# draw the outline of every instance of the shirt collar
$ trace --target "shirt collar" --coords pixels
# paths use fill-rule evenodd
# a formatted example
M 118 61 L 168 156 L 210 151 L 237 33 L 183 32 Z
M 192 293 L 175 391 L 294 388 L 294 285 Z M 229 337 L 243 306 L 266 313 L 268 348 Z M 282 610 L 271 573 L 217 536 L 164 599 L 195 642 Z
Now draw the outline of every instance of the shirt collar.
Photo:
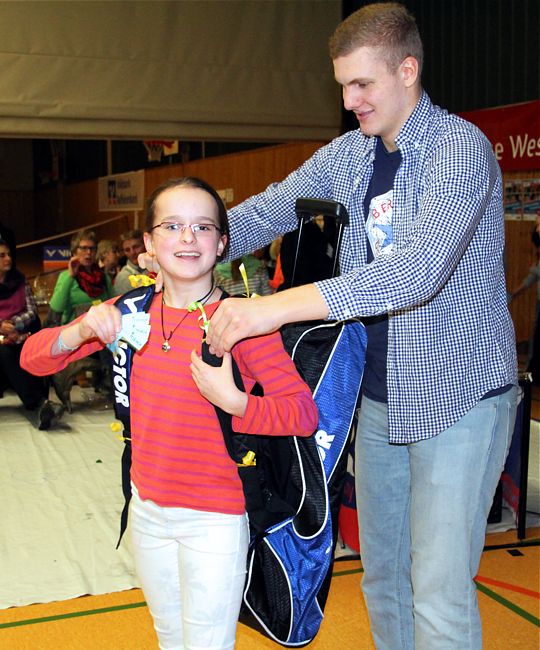
M 401 149 L 409 143 L 418 144 L 421 142 L 423 133 L 429 124 L 429 114 L 433 107 L 430 99 L 426 92 L 422 90 L 422 94 L 413 111 L 401 129 L 396 139 L 396 145 Z

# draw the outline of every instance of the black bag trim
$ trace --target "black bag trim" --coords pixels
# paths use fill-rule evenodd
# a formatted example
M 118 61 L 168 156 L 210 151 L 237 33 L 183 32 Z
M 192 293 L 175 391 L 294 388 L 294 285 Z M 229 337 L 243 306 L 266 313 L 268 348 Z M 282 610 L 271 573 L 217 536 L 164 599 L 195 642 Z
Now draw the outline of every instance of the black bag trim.
M 125 445 L 121 459 L 121 472 L 122 490 L 124 498 L 124 504 L 120 519 L 120 532 L 116 547 L 118 548 L 127 526 L 129 507 L 132 493 L 130 479 L 131 457 L 132 452 L 131 443 L 130 400 L 130 382 L 134 349 L 120 340 L 117 354 L 108 354 L 108 359 L 113 387 L 114 409 L 116 418 L 123 424 L 124 431 L 123 436 Z M 138 287 L 120 296 L 114 305 L 124 314 L 148 311 L 155 293 L 153 285 L 146 287 Z

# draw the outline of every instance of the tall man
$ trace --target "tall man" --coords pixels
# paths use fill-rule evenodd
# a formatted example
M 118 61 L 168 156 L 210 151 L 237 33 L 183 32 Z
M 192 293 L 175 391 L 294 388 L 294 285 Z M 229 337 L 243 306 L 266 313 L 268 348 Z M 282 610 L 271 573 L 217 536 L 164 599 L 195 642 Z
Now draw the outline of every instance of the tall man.
M 226 299 L 211 320 L 208 342 L 215 351 L 229 350 L 239 339 L 267 332 L 293 321 L 360 317 L 367 322 L 368 344 L 357 437 L 356 468 L 364 593 L 375 643 L 379 650 L 479 650 L 483 644 L 474 582 L 483 546 L 487 516 L 513 431 L 518 390 L 514 332 L 507 306 L 503 260 L 504 228 L 500 172 L 488 141 L 476 127 L 433 105 L 421 86 L 422 43 L 413 17 L 398 3 L 367 5 L 339 24 L 329 43 L 336 81 L 342 86 L 344 106 L 355 113 L 360 127 L 330 142 L 287 178 L 230 210 L 232 259 L 296 227 L 295 200 L 299 196 L 338 200 L 346 206 L 350 216 L 340 259 L 341 277 L 251 300 Z
M 238 340 L 302 319 L 368 317 L 368 347 L 358 433 L 356 466 L 364 592 L 376 647 L 383 649 L 480 649 L 481 631 L 474 580 L 483 545 L 487 516 L 507 452 L 515 417 L 517 389 L 514 331 L 507 308 L 503 262 L 504 229 L 500 172 L 487 139 L 473 126 L 433 105 L 421 88 L 422 43 L 413 17 L 398 4 L 373 4 L 360 9 L 339 25 L 329 42 L 336 80 L 342 87 L 345 108 L 354 112 L 361 127 L 329 143 L 284 181 L 231 210 L 231 256 L 254 249 L 296 226 L 293 206 L 298 195 L 340 200 L 351 216 L 340 261 L 342 277 L 252 301 L 228 300 L 212 318 L 209 341 L 217 350 L 229 349 Z

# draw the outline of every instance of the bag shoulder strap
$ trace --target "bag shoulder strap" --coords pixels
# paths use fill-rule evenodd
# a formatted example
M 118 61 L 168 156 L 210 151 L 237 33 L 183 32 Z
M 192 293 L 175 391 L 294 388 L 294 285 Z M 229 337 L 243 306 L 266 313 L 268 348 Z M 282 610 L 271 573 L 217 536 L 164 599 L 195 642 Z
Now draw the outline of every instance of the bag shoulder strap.
M 121 340 L 118 346 L 117 354 L 108 354 L 114 393 L 114 407 L 116 418 L 122 422 L 127 436 L 131 436 L 130 417 L 130 380 L 134 350 Z M 114 304 L 123 314 L 148 311 L 155 293 L 154 285 L 144 287 L 138 287 L 120 296 Z
M 122 537 L 127 527 L 128 514 L 131 497 L 130 469 L 131 465 L 131 437 L 130 412 L 130 382 L 134 350 L 123 342 L 119 342 L 117 354 L 108 354 L 108 359 L 113 383 L 114 395 L 114 408 L 116 418 L 122 422 L 124 429 L 124 448 L 121 461 L 122 490 L 124 497 L 124 504 L 120 520 L 120 533 L 116 548 L 119 547 Z M 154 287 L 151 285 L 147 287 L 138 287 L 120 296 L 114 305 L 124 314 L 148 311 L 155 293 Z
M 250 451 L 255 453 L 256 441 L 255 435 L 234 433 L 232 427 L 232 416 L 216 406 L 214 406 L 223 433 L 225 445 L 230 456 L 237 465 L 242 465 L 245 455 Z M 203 338 L 201 349 L 201 357 L 205 362 L 214 367 L 220 367 L 223 359 L 211 353 L 205 339 Z M 238 365 L 233 356 L 231 355 L 233 377 L 235 384 L 240 391 L 245 392 L 245 388 Z M 251 390 L 249 394 L 263 396 L 263 389 L 257 382 Z M 231 296 L 222 289 L 220 300 L 223 300 Z

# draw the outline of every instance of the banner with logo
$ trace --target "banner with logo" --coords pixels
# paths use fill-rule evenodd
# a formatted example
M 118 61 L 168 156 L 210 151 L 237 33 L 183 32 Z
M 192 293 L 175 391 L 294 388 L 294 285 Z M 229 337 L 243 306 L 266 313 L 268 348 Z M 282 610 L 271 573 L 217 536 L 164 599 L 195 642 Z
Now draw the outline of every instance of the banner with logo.
M 57 246 L 47 245 L 43 247 L 43 271 L 49 271 L 58 270 L 67 268 L 71 255 L 71 251 L 69 246 Z
M 139 171 L 112 175 L 98 178 L 98 201 L 99 211 L 136 211 L 142 209 L 144 205 L 144 169 Z
M 540 99 L 529 102 L 494 108 L 458 113 L 461 117 L 473 123 L 481 129 L 491 142 L 496 157 L 503 172 L 524 171 L 532 171 L 540 169 Z

